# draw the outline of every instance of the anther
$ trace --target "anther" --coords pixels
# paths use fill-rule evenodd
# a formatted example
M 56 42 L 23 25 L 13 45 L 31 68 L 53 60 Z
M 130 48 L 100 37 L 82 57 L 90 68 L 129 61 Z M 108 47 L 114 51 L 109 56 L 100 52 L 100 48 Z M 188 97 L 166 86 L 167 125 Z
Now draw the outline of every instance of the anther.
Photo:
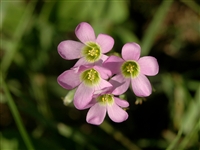
M 92 49 L 88 51 L 88 55 L 93 56 L 97 56 L 98 54 L 98 50 L 95 50 L 93 47 Z

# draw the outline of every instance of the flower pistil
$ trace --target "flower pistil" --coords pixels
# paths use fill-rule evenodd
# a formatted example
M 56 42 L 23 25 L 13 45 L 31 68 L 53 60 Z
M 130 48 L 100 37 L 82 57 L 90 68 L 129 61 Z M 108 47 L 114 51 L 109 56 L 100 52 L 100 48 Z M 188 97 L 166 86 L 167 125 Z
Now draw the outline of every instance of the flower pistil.
M 123 76 L 126 77 L 136 77 L 139 73 L 139 68 L 138 64 L 134 61 L 127 61 L 123 63 L 121 68 Z
M 97 44 L 92 42 L 88 42 L 90 43 L 87 43 L 87 47 L 86 45 L 83 50 L 83 54 L 85 57 L 87 61 L 92 63 L 98 61 L 100 59 L 101 53 L 100 46 Z
M 98 102 L 104 105 L 106 105 L 107 104 L 112 105 L 114 101 L 113 95 L 109 94 L 105 94 L 100 96 L 97 98 L 97 100 Z
M 90 69 L 86 70 L 82 73 L 81 78 L 85 83 L 86 85 L 91 86 L 97 85 L 100 81 L 100 76 L 98 72 L 94 69 Z

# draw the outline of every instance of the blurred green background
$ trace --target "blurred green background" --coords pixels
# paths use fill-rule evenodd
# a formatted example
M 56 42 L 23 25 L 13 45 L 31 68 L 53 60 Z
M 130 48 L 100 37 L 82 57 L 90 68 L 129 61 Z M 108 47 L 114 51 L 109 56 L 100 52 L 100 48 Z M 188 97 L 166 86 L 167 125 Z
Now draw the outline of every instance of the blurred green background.
M 25 0 L 17 1 L 1 0 L 0 12 L 1 22 L 0 26 L 1 32 L 1 51 L 0 56 L 1 60 L 0 119 L 0 150 L 47 150 L 98 150 L 102 149 L 117 150 L 198 150 L 200 146 L 200 25 L 200 2 L 197 0 L 123 0 L 73 0 L 52 1 L 38 0 Z M 75 109 L 72 103 L 64 105 L 62 99 L 68 92 L 57 84 L 57 78 L 60 74 L 74 65 L 76 61 L 67 61 L 61 58 L 57 52 L 57 45 L 64 40 L 78 40 L 75 35 L 74 31 L 77 25 L 83 21 L 92 24 L 96 34 L 102 33 L 111 35 L 115 40 L 115 44 L 112 52 L 120 53 L 123 45 L 128 42 L 136 42 L 140 44 L 142 49 L 142 55 L 150 55 L 156 57 L 159 63 L 160 69 L 159 74 L 153 77 L 149 77 L 154 90 L 150 97 L 147 97 L 143 103 L 136 105 L 137 99 L 130 89 L 125 96 L 131 105 L 127 111 L 129 115 L 128 120 L 122 123 L 114 123 L 107 117 L 102 125 L 96 126 L 86 123 L 86 115 L 88 110 L 79 110 Z

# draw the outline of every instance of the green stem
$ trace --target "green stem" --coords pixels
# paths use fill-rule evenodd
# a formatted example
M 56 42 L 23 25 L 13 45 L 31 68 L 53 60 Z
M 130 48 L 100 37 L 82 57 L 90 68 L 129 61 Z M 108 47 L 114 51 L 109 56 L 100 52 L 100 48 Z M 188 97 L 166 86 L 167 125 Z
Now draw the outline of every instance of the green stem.
M 198 3 L 194 2 L 196 1 L 190 0 L 191 1 L 186 0 L 182 0 L 180 1 L 184 3 L 189 7 L 193 10 L 193 11 L 199 15 L 200 11 L 200 5 L 199 7 Z
M 176 145 L 180 139 L 182 134 L 182 129 L 179 129 L 178 133 L 176 137 L 173 141 L 172 143 L 171 141 L 171 143 L 167 148 L 166 150 L 173 150 Z
M 1 74 L 3 88 L 6 96 L 7 97 L 7 101 L 12 114 L 18 128 L 23 140 L 24 140 L 26 146 L 28 150 L 34 150 L 34 148 L 28 135 L 26 130 L 24 126 L 18 110 L 14 101 L 11 95 L 7 85 L 2 76 Z
M 13 34 L 13 38 L 14 40 L 10 46 L 9 44 L 9 51 L 6 52 L 2 60 L 1 64 L 1 68 L 2 72 L 4 72 L 6 77 L 7 70 L 9 69 L 9 68 L 11 64 L 18 49 L 18 45 L 20 44 L 20 41 L 25 32 L 27 28 L 28 24 L 31 20 L 36 3 L 37 2 L 29 2 L 25 10 L 23 15 L 20 20 L 19 23 L 16 28 L 15 32 Z M 3 6 L 3 1 L 2 4 Z
M 179 149 L 182 150 L 186 149 L 186 148 L 188 144 L 191 140 L 198 132 L 198 131 L 200 128 L 200 121 L 198 121 L 194 127 L 190 132 L 187 136 L 186 134 L 186 136 L 182 141 L 179 146 Z

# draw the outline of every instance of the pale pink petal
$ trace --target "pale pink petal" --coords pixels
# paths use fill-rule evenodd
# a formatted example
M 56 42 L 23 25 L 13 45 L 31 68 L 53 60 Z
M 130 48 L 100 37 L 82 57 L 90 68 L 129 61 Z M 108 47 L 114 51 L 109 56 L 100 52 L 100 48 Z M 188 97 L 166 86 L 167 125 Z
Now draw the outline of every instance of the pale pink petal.
M 107 56 L 103 54 L 102 53 L 100 60 L 98 60 L 98 61 L 93 63 L 89 62 L 85 59 L 85 57 L 80 58 L 76 63 L 74 66 L 75 67 L 77 67 L 83 65 L 94 65 L 92 66 L 98 65 L 99 66 L 100 65 L 101 66 L 104 61 L 109 57 Z
M 93 68 L 98 71 L 99 75 L 100 73 L 101 78 L 105 79 L 109 79 L 107 78 L 111 77 L 112 74 L 110 70 L 106 68 L 99 66 L 94 66 Z
M 152 88 L 150 83 L 148 79 L 145 75 L 141 74 L 140 74 L 135 78 L 133 78 L 131 79 L 132 89 L 136 96 L 142 97 L 146 97 L 150 95 L 152 91 Z
M 88 42 L 95 42 L 96 39 L 94 31 L 91 25 L 85 22 L 80 23 L 77 27 L 76 26 L 75 33 L 76 35 L 79 40 L 85 44 Z
M 98 103 L 95 104 L 95 105 L 90 108 L 87 114 L 86 121 L 91 124 L 98 125 L 100 125 L 103 121 L 106 115 L 106 106 L 101 105 Z
M 79 68 L 77 69 L 78 73 L 81 73 L 86 70 L 92 67 L 90 66 L 85 65 L 81 65 L 73 68 Z
M 108 59 L 108 56 L 103 54 L 102 54 L 100 59 L 103 61 L 101 62 L 103 62 Z
M 115 103 L 121 107 L 125 107 L 124 108 L 129 106 L 129 103 L 125 100 L 119 99 L 121 98 L 114 97 L 115 101 Z
M 120 95 L 127 91 L 127 90 L 129 87 L 131 79 L 129 78 L 124 78 L 123 75 L 119 74 L 120 75 L 117 75 L 112 78 L 111 78 L 109 82 L 113 85 L 114 89 L 112 93 L 112 94 L 116 95 Z
M 68 70 L 62 73 L 62 74 L 58 76 L 57 81 L 61 87 L 62 86 L 64 88 L 69 90 L 74 88 L 78 86 L 81 82 L 79 76 L 79 75 L 77 72 L 76 74 L 74 70 Z
M 83 65 L 88 65 L 92 63 L 86 61 L 85 57 L 83 57 L 79 59 L 74 66 L 75 67 L 77 67 Z
M 138 65 L 139 63 L 141 73 L 145 74 L 146 75 L 153 76 L 157 74 L 159 70 L 159 66 L 156 58 L 149 56 L 144 56 L 146 57 L 141 57 L 138 61 Z
M 103 79 L 100 79 L 100 83 L 96 86 L 95 87 L 95 91 L 101 90 L 105 90 L 105 89 L 113 87 L 112 86 L 112 84 L 107 81 Z
M 114 44 L 114 40 L 111 36 L 104 34 L 99 34 L 96 40 L 96 41 L 99 45 L 101 48 L 102 53 L 107 53 L 108 52 L 113 48 Z
M 108 116 L 109 116 L 112 121 L 117 122 L 121 122 L 125 121 L 128 117 L 128 113 L 121 108 L 115 103 L 111 104 L 113 105 L 107 105 Z
M 107 68 L 108 69 L 113 73 L 111 74 L 116 74 L 120 72 L 121 65 L 123 64 L 124 60 L 121 58 L 117 56 L 111 55 L 113 56 L 111 56 L 103 63 L 103 67 Z
M 81 51 L 84 46 L 85 45 L 79 42 L 70 40 L 65 40 L 67 41 L 62 41 L 58 46 L 58 52 L 62 58 L 67 59 L 65 60 L 69 60 L 76 59 L 82 57 Z
M 94 65 L 102 66 L 102 63 L 109 58 L 107 57 L 109 56 L 102 54 L 101 55 L 100 60 L 99 60 L 96 62 L 94 62 Z
M 97 102 L 95 98 L 94 98 L 82 109 L 87 109 L 91 107 L 97 103 Z
M 81 83 L 78 87 L 75 93 L 74 98 L 74 106 L 78 109 L 83 110 L 81 109 L 85 109 L 92 99 L 92 96 L 94 92 L 94 88 L 86 86 L 85 85 L 84 83 Z
M 141 50 L 140 46 L 136 43 L 127 43 L 123 46 L 122 51 L 122 58 L 125 60 L 135 60 L 137 61 L 139 59 Z

